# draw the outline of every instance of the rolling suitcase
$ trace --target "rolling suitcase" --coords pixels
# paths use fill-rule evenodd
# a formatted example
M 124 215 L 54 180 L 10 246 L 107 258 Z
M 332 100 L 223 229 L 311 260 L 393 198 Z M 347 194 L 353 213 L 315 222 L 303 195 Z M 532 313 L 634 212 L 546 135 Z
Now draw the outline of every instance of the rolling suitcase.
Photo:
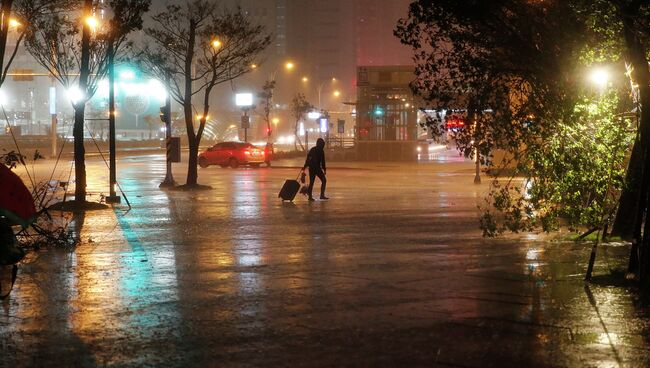
M 278 197 L 282 198 L 283 201 L 293 201 L 296 195 L 300 189 L 300 183 L 296 180 L 286 180 L 282 188 L 279 193 Z

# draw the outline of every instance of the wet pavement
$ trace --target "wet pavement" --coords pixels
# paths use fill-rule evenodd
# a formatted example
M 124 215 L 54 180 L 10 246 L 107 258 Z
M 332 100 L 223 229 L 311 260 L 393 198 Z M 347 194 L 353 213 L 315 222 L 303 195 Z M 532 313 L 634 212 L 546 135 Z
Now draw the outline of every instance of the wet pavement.
M 591 245 L 546 240 L 533 234 L 491 239 L 483 239 L 476 220 L 488 184 L 473 185 L 473 165 L 447 154 L 419 164 L 386 164 L 331 163 L 328 173 L 330 201 L 283 203 L 276 196 L 285 178 L 296 177 L 298 161 L 277 162 L 275 169 L 222 169 L 216 166 L 200 170 L 200 182 L 214 189 L 194 192 L 164 191 L 157 189 L 165 168 L 159 155 L 124 157 L 118 161 L 120 182 L 133 207 L 120 206 L 75 217 L 73 224 L 83 242 L 74 252 L 53 250 L 36 253 L 20 268 L 19 280 L 10 299 L 0 303 L 0 367 L 45 366 L 325 366 L 586 367 L 650 367 L 650 301 L 632 287 L 612 284 L 606 276 L 625 265 L 628 248 L 624 243 L 601 246 L 595 270 L 596 283 L 586 285 L 583 280 Z M 90 160 L 89 171 L 90 192 L 101 193 L 108 177 L 102 162 Z M 182 181 L 185 164 L 174 165 L 176 178 Z

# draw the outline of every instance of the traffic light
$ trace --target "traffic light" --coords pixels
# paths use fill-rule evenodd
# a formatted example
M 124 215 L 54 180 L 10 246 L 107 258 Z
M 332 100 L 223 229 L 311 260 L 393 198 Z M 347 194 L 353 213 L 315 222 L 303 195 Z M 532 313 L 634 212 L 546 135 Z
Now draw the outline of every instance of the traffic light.
M 163 123 L 171 123 L 169 114 L 167 109 L 166 106 L 161 106 L 160 109 L 160 118 Z

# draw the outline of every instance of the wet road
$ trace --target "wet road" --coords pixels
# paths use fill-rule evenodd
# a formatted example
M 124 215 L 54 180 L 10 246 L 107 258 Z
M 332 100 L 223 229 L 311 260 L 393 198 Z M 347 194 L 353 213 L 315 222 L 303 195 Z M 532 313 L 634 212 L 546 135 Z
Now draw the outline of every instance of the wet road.
M 0 366 L 302 366 L 605 367 L 650 365 L 650 304 L 632 288 L 608 285 L 606 281 L 586 286 L 582 280 L 591 246 L 548 241 L 529 235 L 483 240 L 477 226 L 478 206 L 488 185 L 473 185 L 473 165 L 448 155 L 423 164 L 383 164 L 331 163 L 328 173 L 330 201 L 281 203 L 276 195 L 285 178 L 295 177 L 297 169 L 223 169 L 216 167 L 200 170 L 200 182 L 212 186 L 213 190 L 196 192 L 161 191 L 156 187 L 164 174 L 161 156 L 123 157 L 119 162 L 119 179 L 134 208 L 122 205 L 106 211 L 90 212 L 74 220 L 83 242 L 74 252 L 43 251 L 33 256 L 22 267 L 17 286 L 0 311 Z M 614 244 L 601 248 L 595 273 L 600 276 L 624 265 L 628 246 Z M 107 175 L 100 161 L 89 162 L 90 192 L 103 192 Z M 184 164 L 175 165 L 176 180 L 183 179 Z M 286 161 L 277 165 L 291 166 L 299 162 Z

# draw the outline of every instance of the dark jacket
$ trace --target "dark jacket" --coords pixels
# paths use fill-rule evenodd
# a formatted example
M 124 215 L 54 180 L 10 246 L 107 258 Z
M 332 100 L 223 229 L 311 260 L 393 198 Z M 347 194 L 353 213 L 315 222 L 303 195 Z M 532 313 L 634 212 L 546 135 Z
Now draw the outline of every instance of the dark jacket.
M 317 146 L 310 149 L 307 156 L 304 166 L 304 169 L 308 167 L 312 170 L 323 169 L 321 170 L 326 170 L 326 166 L 325 159 L 324 149 Z

